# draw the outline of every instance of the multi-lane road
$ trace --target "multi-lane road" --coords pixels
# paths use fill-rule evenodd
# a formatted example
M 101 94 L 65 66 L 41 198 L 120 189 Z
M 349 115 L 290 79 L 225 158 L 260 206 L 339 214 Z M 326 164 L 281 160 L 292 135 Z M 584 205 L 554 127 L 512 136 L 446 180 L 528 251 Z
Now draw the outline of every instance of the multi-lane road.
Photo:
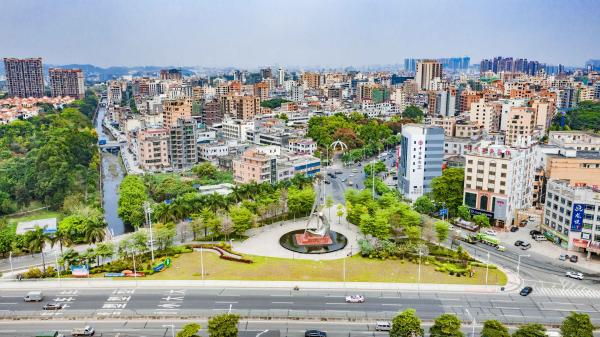
M 366 298 L 365 303 L 355 304 L 346 303 L 344 297 L 350 292 L 341 290 L 301 290 L 245 288 L 234 289 L 191 287 L 186 289 L 176 288 L 142 288 L 92 289 L 88 288 L 44 290 L 44 300 L 40 303 L 25 303 L 22 298 L 28 290 L 25 286 L 22 290 L 3 290 L 0 299 L 0 315 L 6 318 L 63 318 L 74 317 L 82 320 L 98 318 L 110 318 L 191 317 L 206 317 L 219 313 L 231 311 L 252 318 L 275 318 L 279 319 L 298 318 L 340 320 L 344 321 L 355 320 L 372 323 L 379 319 L 388 319 L 401 310 L 413 307 L 423 320 L 432 320 L 443 313 L 455 313 L 465 321 L 495 319 L 509 323 L 538 322 L 545 324 L 558 324 L 572 311 L 589 313 L 596 322 L 600 324 L 600 291 L 591 291 L 580 296 L 563 296 L 559 294 L 536 293 L 524 298 L 515 293 L 464 293 L 429 291 L 360 291 Z M 43 311 L 42 305 L 48 302 L 63 303 L 66 308 L 56 311 Z

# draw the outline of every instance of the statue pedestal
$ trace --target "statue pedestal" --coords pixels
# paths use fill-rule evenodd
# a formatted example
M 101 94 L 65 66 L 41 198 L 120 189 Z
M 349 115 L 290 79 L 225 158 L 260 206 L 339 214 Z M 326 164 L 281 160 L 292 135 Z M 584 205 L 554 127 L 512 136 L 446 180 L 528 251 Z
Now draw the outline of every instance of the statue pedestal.
M 294 237 L 297 245 L 302 246 L 321 246 L 332 245 L 333 241 L 328 232 L 325 236 L 314 236 L 308 233 L 301 233 L 299 234 L 295 234 Z

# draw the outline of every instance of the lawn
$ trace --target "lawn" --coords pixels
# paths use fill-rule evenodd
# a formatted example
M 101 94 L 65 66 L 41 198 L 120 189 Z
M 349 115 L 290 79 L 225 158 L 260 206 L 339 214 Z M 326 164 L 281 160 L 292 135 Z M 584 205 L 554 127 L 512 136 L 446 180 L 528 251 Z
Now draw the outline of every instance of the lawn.
M 308 260 L 274 258 L 258 256 L 244 256 L 253 260 L 254 264 L 247 264 L 219 259 L 216 254 L 205 251 L 203 255 L 205 275 L 205 279 L 222 280 L 255 280 L 278 281 L 343 281 L 343 260 L 314 261 Z M 417 281 L 418 265 L 407 261 L 403 262 L 399 260 L 376 260 L 354 256 L 346 260 L 346 280 L 350 282 L 388 282 L 413 283 Z M 178 258 L 173 259 L 172 267 L 162 272 L 145 277 L 149 279 L 165 280 L 170 279 L 201 279 L 200 252 L 183 254 Z M 475 274 L 474 278 L 450 276 L 446 273 L 436 272 L 434 266 L 422 264 L 421 269 L 421 282 L 426 283 L 451 284 L 485 284 L 485 268 L 475 267 Z M 490 285 L 506 285 L 506 275 L 497 269 L 489 269 L 489 275 L 488 280 Z
M 10 224 L 34 220 L 50 218 L 57 218 L 59 221 L 63 214 L 55 211 L 44 210 L 40 210 L 29 213 L 23 215 L 11 217 L 8 218 L 8 223 Z

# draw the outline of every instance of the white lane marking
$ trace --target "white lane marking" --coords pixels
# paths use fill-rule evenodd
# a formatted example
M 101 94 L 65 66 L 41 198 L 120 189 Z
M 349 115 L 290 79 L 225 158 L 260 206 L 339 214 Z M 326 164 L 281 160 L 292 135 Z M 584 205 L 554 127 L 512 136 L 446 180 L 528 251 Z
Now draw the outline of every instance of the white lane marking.
M 215 301 L 215 303 L 220 304 L 236 304 L 239 302 L 233 301 Z
M 277 302 L 276 303 L 275 301 L 270 303 L 274 304 L 292 304 L 295 302 Z
M 327 305 L 345 305 L 349 303 L 341 302 L 342 303 L 337 302 L 335 303 L 324 303 Z
M 283 295 L 271 294 L 268 296 L 275 297 L 292 297 L 289 295 Z
M 385 303 L 380 305 L 384 306 L 402 306 L 402 304 L 401 304 Z
M 12 303 L 0 303 L 0 305 L 14 305 L 18 303 L 14 302 Z

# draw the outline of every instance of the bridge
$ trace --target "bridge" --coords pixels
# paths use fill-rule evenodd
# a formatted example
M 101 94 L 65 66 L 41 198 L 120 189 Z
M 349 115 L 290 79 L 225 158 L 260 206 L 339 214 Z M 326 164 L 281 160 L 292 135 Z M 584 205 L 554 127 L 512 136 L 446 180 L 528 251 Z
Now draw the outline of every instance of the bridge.
M 123 144 L 117 141 L 106 141 L 106 142 L 100 145 L 99 144 L 99 148 L 103 151 L 108 152 L 115 154 L 119 152 Z

